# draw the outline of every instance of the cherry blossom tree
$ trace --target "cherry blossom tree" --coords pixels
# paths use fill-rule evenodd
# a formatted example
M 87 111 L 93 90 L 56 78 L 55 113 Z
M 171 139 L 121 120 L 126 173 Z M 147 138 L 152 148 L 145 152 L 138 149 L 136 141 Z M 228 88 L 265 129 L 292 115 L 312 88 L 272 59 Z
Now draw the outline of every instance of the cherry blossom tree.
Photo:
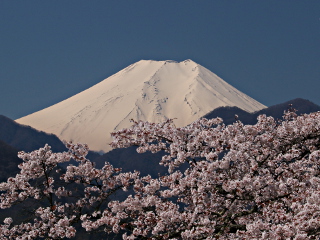
M 138 146 L 137 151 L 141 153 L 148 151 L 164 153 L 160 164 L 168 167 L 168 173 L 157 178 L 149 176 L 140 177 L 138 172 L 124 173 L 107 163 L 102 169 L 96 169 L 93 163 L 85 157 L 88 150 L 86 145 L 68 143 L 69 152 L 53 154 L 48 146 L 33 152 L 18 154 L 25 162 L 20 166 L 21 172 L 14 178 L 9 178 L 7 182 L 1 184 L 0 208 L 9 208 L 28 199 L 39 199 L 42 205 L 36 208 L 34 219 L 15 224 L 12 218 L 6 218 L 1 226 L 0 237 L 11 239 L 60 238 L 71 238 L 76 236 L 78 224 L 87 231 L 101 230 L 108 232 L 121 233 L 123 239 L 299 239 L 320 239 L 320 112 L 298 116 L 292 110 L 285 113 L 282 121 L 263 115 L 259 116 L 255 125 L 245 125 L 238 120 L 234 124 L 224 125 L 222 119 L 201 119 L 185 127 L 176 127 L 171 119 L 163 123 L 133 122 L 133 127 L 112 133 L 114 140 L 110 146 L 117 148 Z M 110 198 L 115 192 L 129 190 L 122 199 Z M 59 170 L 59 165 L 73 160 L 77 163 L 64 169 Z
M 48 145 L 40 149 L 30 153 L 20 152 L 19 157 L 24 161 L 19 167 L 22 171 L 14 177 L 9 178 L 6 182 L 0 184 L 0 191 L 2 191 L 0 198 L 0 209 L 10 208 L 17 204 L 22 204 L 28 200 L 33 200 L 39 204 L 31 204 L 33 209 L 29 211 L 35 213 L 34 219 L 27 219 L 30 221 L 14 224 L 12 217 L 4 218 L 4 223 L 0 229 L 0 239 L 37 239 L 42 238 L 59 239 L 76 237 L 76 225 L 84 218 L 88 215 L 93 218 L 99 218 L 102 222 L 104 218 L 111 228 L 105 227 L 105 231 L 111 232 L 113 223 L 108 220 L 106 216 L 101 215 L 100 209 L 104 207 L 110 196 L 120 189 L 126 190 L 134 181 L 138 177 L 138 173 L 120 173 L 120 169 L 114 168 L 107 162 L 102 169 L 96 169 L 91 161 L 85 158 L 88 152 L 88 146 L 81 144 L 77 144 L 67 143 L 68 152 L 58 153 L 53 153 Z M 69 164 L 64 172 L 58 165 L 73 160 L 75 164 Z

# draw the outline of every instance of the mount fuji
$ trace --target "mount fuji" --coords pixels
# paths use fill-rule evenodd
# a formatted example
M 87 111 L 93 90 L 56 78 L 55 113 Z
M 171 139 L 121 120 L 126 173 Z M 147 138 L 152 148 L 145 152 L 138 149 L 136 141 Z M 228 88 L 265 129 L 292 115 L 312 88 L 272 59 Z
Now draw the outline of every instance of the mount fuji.
M 142 60 L 129 66 L 88 89 L 54 105 L 16 120 L 20 124 L 28 125 L 39 130 L 57 135 L 61 139 L 77 142 L 88 143 L 90 150 L 107 152 L 111 150 L 108 144 L 112 141 L 110 133 L 123 128 L 131 126 L 130 119 L 157 122 L 163 121 L 169 118 L 175 118 L 174 123 L 178 126 L 185 126 L 217 108 L 225 106 L 234 106 L 251 113 L 267 107 L 231 86 L 209 70 L 191 60 L 186 60 L 181 62 L 165 61 Z

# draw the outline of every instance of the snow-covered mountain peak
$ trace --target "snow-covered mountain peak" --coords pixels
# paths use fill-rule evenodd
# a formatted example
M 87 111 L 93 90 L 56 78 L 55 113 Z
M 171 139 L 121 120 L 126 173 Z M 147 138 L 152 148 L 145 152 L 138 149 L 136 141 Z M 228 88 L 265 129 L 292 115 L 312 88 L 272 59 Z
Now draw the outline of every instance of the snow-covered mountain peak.
M 17 122 L 28 125 L 40 130 L 50 133 L 54 133 L 62 139 L 88 143 L 90 148 L 97 151 L 109 151 L 110 135 L 112 131 L 131 126 L 130 119 L 141 120 L 152 122 L 159 122 L 169 118 L 176 118 L 175 122 L 176 126 L 184 126 L 192 122 L 218 107 L 225 106 L 236 106 L 251 113 L 266 107 L 228 84 L 212 72 L 191 60 L 187 60 L 179 62 L 168 60 L 164 61 L 142 60 L 133 64 L 86 90 L 50 107 L 17 120 Z

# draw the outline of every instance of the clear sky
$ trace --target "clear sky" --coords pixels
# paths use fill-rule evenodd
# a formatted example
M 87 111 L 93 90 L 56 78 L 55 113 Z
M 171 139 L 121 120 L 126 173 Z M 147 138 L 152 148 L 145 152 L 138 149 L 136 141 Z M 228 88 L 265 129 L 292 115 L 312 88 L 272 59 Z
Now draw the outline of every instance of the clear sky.
M 191 59 L 209 69 L 238 89 L 268 106 L 284 102 L 299 97 L 310 100 L 320 106 L 320 0 L 314 0 L 192 0 L 160 0 L 119 0 L 115 1 L 107 0 L 84 1 L 80 0 L 38 0 L 1 0 L 0 5 L 0 114 L 15 119 L 42 109 L 65 99 L 99 82 L 134 62 L 144 59 L 181 61 Z

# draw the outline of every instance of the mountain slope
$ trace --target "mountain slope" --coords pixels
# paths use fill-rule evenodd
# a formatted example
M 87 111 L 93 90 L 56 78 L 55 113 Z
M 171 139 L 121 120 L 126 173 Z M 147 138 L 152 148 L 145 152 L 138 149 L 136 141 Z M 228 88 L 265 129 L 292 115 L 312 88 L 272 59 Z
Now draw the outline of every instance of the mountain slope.
M 203 116 L 204 117 L 210 119 L 214 118 L 219 117 L 223 118 L 225 124 L 233 124 L 236 120 L 235 115 L 239 116 L 236 118 L 245 124 L 255 124 L 259 115 L 263 114 L 274 117 L 276 119 L 282 119 L 283 113 L 287 110 L 292 106 L 296 110 L 298 115 L 304 114 L 308 114 L 312 112 L 320 111 L 320 106 L 315 104 L 311 101 L 299 98 L 297 98 L 292 100 L 279 104 L 274 105 L 269 107 L 253 113 L 249 113 L 242 110 L 237 107 L 221 107 L 214 110 L 210 112 Z
M 6 181 L 7 177 L 12 177 L 19 172 L 20 168 L 19 170 L 18 166 L 23 161 L 17 157 L 18 150 L 9 145 L 3 141 L 0 140 L 0 182 Z
M 27 152 L 32 151 L 39 148 L 44 146 L 47 142 L 51 146 L 53 151 L 64 151 L 66 148 L 63 143 L 59 139 L 59 138 L 51 134 L 48 134 L 44 132 L 41 132 L 31 127 L 21 125 L 10 119 L 0 114 L 0 140 L 21 151 L 22 150 Z
M 46 132 L 55 134 L 61 139 L 87 143 L 92 150 L 101 151 L 110 151 L 108 144 L 111 140 L 110 133 L 115 130 L 130 126 L 130 119 L 157 122 L 170 118 L 176 118 L 175 122 L 177 126 L 184 126 L 196 120 L 212 110 L 222 106 L 235 106 L 248 112 L 254 112 L 265 108 L 265 106 L 239 91 L 224 81 L 212 72 L 191 60 L 187 60 L 182 62 L 142 60 L 135 63 L 88 89 L 70 98 L 45 109 L 17 120 L 18 123 L 25 124 Z

